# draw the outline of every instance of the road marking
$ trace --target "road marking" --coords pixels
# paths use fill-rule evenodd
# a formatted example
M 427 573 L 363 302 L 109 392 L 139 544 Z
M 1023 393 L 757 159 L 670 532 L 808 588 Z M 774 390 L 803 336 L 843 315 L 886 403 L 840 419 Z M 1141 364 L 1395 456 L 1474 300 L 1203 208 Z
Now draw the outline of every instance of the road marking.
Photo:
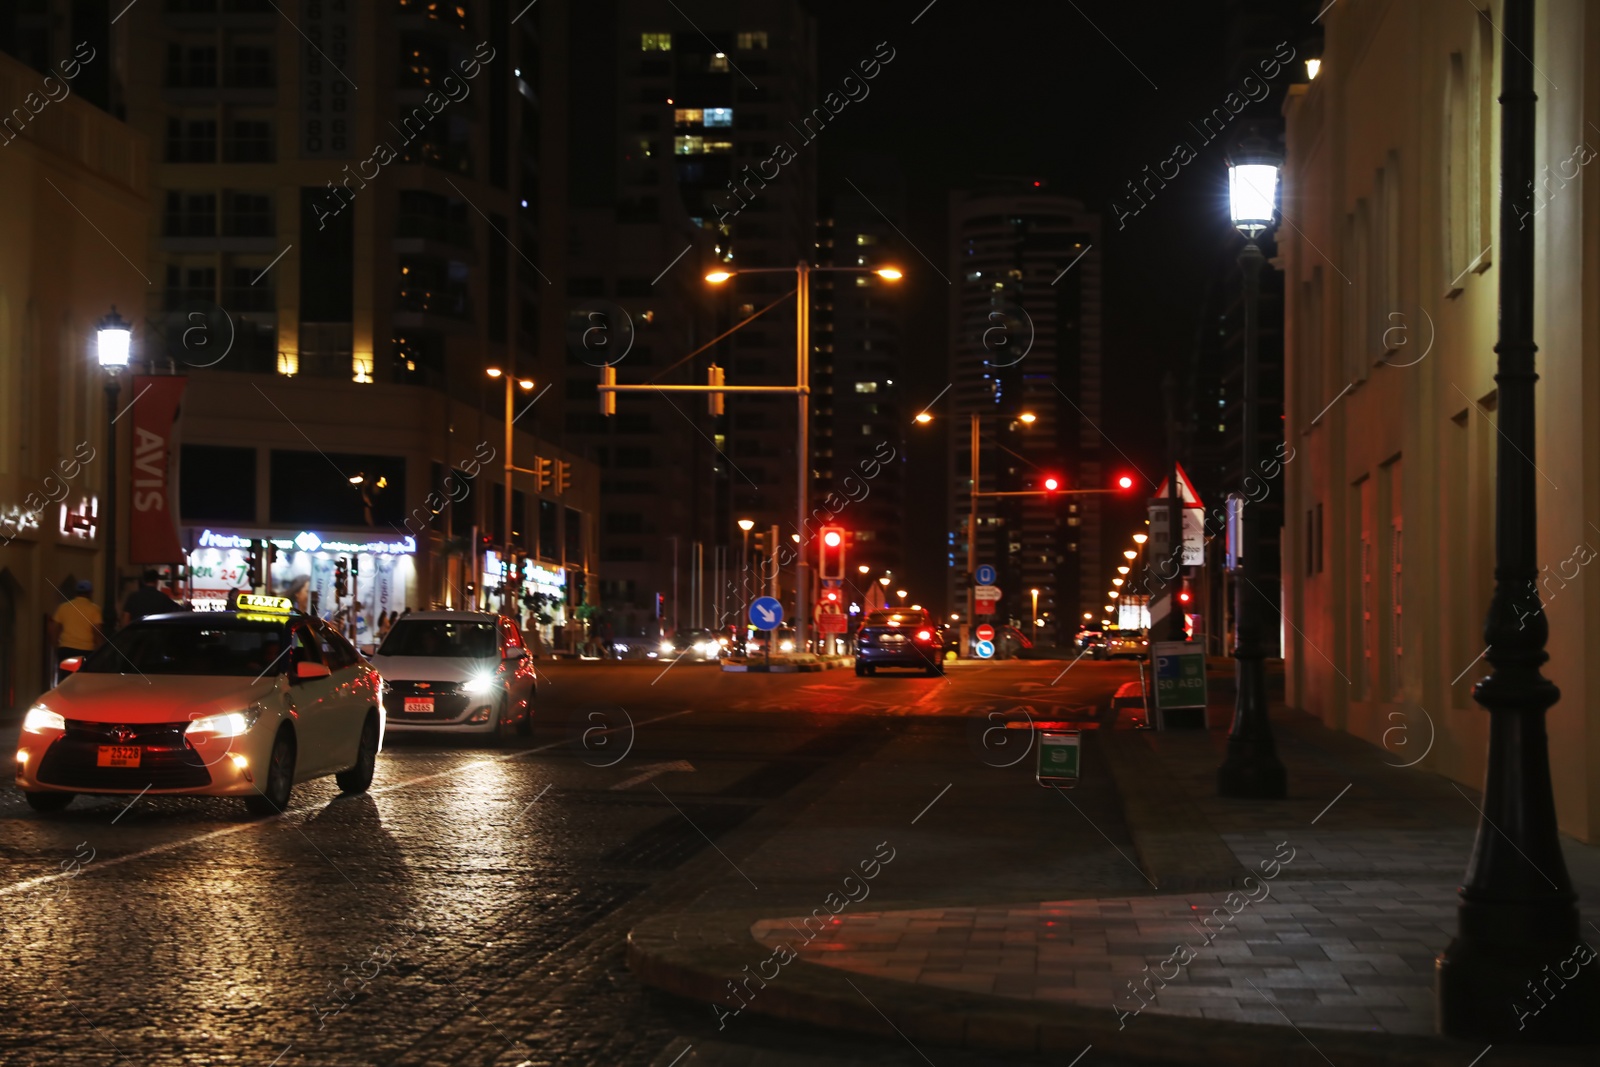
M 691 772 L 697 769 L 685 759 L 671 762 L 649 765 L 641 770 L 641 772 L 621 782 L 609 787 L 609 791 L 621 791 L 646 782 L 662 774 L 672 772 Z
M 280 816 L 221 828 L 192 837 L 155 846 L 129 854 L 98 861 L 92 870 L 115 866 L 250 830 L 263 828 L 281 819 L 296 817 L 309 818 L 322 811 L 325 806 L 287 811 Z M 369 791 L 367 795 L 380 795 L 441 778 L 457 776 L 476 767 L 491 766 L 570 744 L 569 740 L 563 739 L 542 745 L 476 761 L 454 769 L 432 773 Z M 0 897 L 15 895 L 33 888 L 93 872 L 85 868 L 78 871 L 39 876 L 0 887 Z M 694 709 L 687 709 L 641 722 L 640 726 L 693 713 Z M 601 732 L 624 729 L 617 726 Z

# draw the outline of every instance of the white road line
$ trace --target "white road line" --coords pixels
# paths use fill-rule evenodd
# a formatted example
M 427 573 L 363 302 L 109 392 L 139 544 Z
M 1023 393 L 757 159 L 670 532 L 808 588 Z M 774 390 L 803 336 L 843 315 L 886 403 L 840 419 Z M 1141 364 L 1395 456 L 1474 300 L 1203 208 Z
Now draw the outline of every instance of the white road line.
M 178 841 L 170 842 L 125 855 L 97 861 L 92 870 L 116 866 L 250 830 L 268 826 L 280 819 L 313 816 L 323 809 L 319 806 L 292 810 L 274 818 L 229 826 Z M 471 763 L 445 771 L 435 772 L 369 791 L 368 795 L 381 795 L 442 778 L 457 776 L 475 767 L 491 766 L 570 744 L 567 738 L 538 746 Z M 78 871 L 45 875 L 0 887 L 0 897 L 15 895 L 43 885 L 91 873 L 89 868 Z M 640 722 L 640 726 L 689 714 L 695 709 L 687 709 Z M 602 730 L 608 733 L 625 727 Z

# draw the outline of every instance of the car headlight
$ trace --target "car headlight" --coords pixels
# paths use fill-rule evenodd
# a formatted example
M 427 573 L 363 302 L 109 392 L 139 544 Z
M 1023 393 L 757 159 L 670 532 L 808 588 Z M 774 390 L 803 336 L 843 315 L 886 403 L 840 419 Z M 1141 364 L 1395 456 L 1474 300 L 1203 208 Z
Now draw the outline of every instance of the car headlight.
M 787 652 L 793 651 L 794 647 L 794 642 L 791 640 L 785 640 L 780 645 L 780 651 Z
M 669 654 L 675 650 L 671 641 L 661 641 L 659 648 L 660 653 Z
M 185 731 L 186 736 L 203 734 L 218 738 L 232 738 L 248 732 L 255 724 L 260 714 L 260 708 L 251 708 L 243 711 L 226 713 L 204 717 L 191 722 Z
M 494 674 L 484 674 L 467 681 L 461 684 L 461 692 L 468 695 L 484 695 L 494 691 L 496 687 L 497 679 Z
M 34 705 L 26 714 L 22 727 L 23 732 L 38 734 L 50 730 L 65 731 L 65 720 L 62 715 L 41 705 Z

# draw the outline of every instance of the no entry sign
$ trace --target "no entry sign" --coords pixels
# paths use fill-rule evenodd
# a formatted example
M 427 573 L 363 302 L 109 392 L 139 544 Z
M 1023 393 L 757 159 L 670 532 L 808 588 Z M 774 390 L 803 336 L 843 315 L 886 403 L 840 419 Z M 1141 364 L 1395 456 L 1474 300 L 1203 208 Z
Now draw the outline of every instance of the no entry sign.
M 979 625 L 976 629 L 975 634 L 977 639 L 983 641 L 992 641 L 994 637 L 994 628 L 989 624 L 985 623 Z

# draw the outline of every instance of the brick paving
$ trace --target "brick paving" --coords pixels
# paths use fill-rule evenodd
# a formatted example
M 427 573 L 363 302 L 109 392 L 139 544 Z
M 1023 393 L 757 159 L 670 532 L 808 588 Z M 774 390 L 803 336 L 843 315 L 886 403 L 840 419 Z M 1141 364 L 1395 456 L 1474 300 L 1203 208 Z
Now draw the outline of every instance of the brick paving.
M 749 927 L 752 938 L 770 947 L 787 943 L 804 961 L 850 973 L 944 991 L 1105 1010 L 1130 1028 L 1145 1014 L 1264 1024 L 1268 1026 L 1422 1036 L 1434 1034 L 1434 959 L 1455 933 L 1456 890 L 1474 840 L 1476 795 L 1419 769 L 1400 768 L 1391 754 L 1277 709 L 1278 751 L 1289 770 L 1291 797 L 1275 803 L 1219 800 L 1212 785 L 1224 738 L 1217 732 L 1120 734 L 1104 739 L 1122 790 L 1148 788 L 1153 804 L 1125 804 L 1139 850 L 1141 865 L 1164 890 L 1204 881 L 1203 891 L 1055 900 L 844 912 L 808 942 L 804 915 L 760 919 Z M 1600 899 L 1600 850 L 1568 839 L 1563 843 L 1582 901 Z M 1190 843 L 1165 843 L 1174 811 L 1224 856 L 1221 862 Z

